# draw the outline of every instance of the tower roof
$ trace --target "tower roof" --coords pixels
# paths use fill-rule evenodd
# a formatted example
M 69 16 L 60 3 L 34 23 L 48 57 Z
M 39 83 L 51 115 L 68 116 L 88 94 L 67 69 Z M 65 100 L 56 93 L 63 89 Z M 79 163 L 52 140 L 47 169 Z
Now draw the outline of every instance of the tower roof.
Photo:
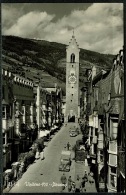
M 72 38 L 71 38 L 68 46 L 66 47 L 68 48 L 79 49 L 79 46 L 76 40 L 74 33 L 74 29 L 73 28 L 73 33 Z

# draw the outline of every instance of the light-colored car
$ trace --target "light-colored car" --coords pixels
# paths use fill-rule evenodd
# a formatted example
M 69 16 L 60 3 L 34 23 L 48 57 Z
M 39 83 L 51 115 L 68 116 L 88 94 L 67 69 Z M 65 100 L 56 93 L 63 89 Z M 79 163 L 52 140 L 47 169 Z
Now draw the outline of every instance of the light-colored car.
M 79 134 L 78 133 L 76 129 L 73 129 L 69 131 L 70 135 L 70 137 L 75 137 Z

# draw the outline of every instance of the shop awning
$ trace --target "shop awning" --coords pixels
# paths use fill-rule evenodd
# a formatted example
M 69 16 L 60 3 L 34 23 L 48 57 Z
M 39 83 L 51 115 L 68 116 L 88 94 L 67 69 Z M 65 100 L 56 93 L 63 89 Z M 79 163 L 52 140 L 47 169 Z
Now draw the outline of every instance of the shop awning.
M 40 131 L 39 136 L 39 137 L 43 137 L 46 136 L 46 132 L 44 131 Z

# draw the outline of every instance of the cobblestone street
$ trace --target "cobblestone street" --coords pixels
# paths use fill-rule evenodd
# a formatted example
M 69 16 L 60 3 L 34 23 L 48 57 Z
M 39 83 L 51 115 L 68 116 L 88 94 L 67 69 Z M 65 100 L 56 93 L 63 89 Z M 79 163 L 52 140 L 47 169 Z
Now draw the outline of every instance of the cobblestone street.
M 59 184 L 61 183 L 60 179 L 63 172 L 59 171 L 59 166 L 61 154 L 62 149 L 63 150 L 69 140 L 69 142 L 72 148 L 75 144 L 77 139 L 80 139 L 82 135 L 80 134 L 76 137 L 70 137 L 69 134 L 69 129 L 74 125 L 71 123 L 65 127 L 63 126 L 59 132 L 55 134 L 45 149 L 45 158 L 42 162 L 40 159 L 33 163 L 23 175 L 22 177 L 17 183 L 10 191 L 10 193 L 26 193 L 31 192 L 35 193 L 40 192 L 61 192 L 61 187 L 57 186 L 52 186 L 54 183 Z M 65 172 L 65 174 L 67 178 L 71 175 L 72 179 L 75 180 L 76 174 L 78 174 L 81 168 L 81 174 L 85 169 L 85 167 L 78 163 L 75 163 L 74 157 L 74 153 L 72 150 L 72 163 L 71 167 L 70 172 Z M 87 192 L 91 190 L 93 191 L 91 192 L 96 192 L 96 190 L 94 184 L 92 185 L 92 189 L 87 183 Z M 68 192 L 67 186 L 64 192 Z M 38 185 L 36 184 L 42 184 L 39 186 L 35 186 L 33 185 Z M 86 168 L 89 169 L 89 167 Z

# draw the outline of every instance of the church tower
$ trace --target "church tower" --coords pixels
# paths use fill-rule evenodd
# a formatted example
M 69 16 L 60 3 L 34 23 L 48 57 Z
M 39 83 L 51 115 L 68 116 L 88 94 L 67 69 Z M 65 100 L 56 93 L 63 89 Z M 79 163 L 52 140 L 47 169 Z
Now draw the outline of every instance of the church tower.
M 72 39 L 70 40 L 69 44 L 66 49 L 66 105 L 65 120 L 66 124 L 68 122 L 75 122 L 77 123 L 80 116 L 80 105 L 79 88 L 79 54 L 80 50 L 75 38 L 74 33 L 73 31 Z

